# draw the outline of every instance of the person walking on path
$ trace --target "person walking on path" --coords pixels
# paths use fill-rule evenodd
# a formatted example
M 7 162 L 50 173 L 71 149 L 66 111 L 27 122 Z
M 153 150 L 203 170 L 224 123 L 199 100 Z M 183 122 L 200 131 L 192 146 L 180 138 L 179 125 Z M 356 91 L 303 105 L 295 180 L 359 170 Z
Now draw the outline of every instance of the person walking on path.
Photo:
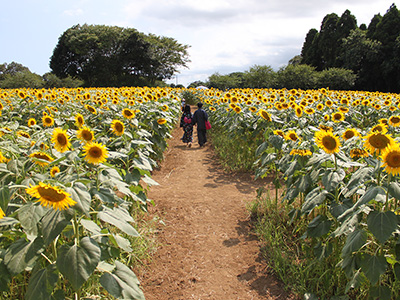
M 182 139 L 183 142 L 186 143 L 189 148 L 191 147 L 193 139 L 193 123 L 192 119 L 193 117 L 189 105 L 185 105 L 183 114 L 182 115 L 180 123 L 180 127 L 182 127 L 184 131 L 184 133 Z
M 193 116 L 193 125 L 197 125 L 197 130 L 198 142 L 201 148 L 202 148 L 207 141 L 206 134 L 206 127 L 205 123 L 208 119 L 208 115 L 207 114 L 202 108 L 203 105 L 200 101 L 197 105 L 198 109 L 195 112 Z

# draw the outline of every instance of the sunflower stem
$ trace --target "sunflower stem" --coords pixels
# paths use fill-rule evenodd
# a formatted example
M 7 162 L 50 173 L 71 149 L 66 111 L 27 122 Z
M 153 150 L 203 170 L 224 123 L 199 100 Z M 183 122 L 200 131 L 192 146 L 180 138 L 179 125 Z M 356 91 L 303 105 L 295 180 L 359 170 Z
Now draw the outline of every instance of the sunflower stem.
M 390 173 L 388 175 L 388 187 L 386 192 L 386 196 L 385 211 L 388 211 L 389 209 L 389 187 L 391 180 L 392 177 Z
M 77 219 L 76 211 L 74 211 L 74 219 L 73 226 L 75 242 L 76 245 L 79 246 L 79 225 Z
M 334 158 L 335 166 L 335 170 L 337 170 L 337 157 L 335 152 L 334 154 Z

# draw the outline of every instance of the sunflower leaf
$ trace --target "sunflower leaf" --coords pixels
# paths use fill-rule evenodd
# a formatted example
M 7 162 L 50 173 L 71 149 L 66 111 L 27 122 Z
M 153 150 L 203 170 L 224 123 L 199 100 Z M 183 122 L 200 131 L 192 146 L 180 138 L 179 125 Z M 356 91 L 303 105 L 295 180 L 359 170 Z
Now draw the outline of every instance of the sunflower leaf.
M 139 235 L 135 228 L 127 222 L 133 222 L 133 219 L 126 210 L 123 209 L 118 207 L 112 209 L 105 207 L 104 206 L 102 211 L 98 213 L 98 218 L 103 221 L 113 225 L 120 229 L 122 231 L 129 235 L 134 236 L 139 236 Z
M 76 202 L 75 207 L 87 215 L 89 214 L 91 202 L 91 196 L 87 188 L 83 183 L 79 182 L 74 182 L 72 186 L 73 187 L 70 187 L 66 188 L 66 193 L 67 192 L 71 195 L 71 199 L 75 201 Z
M 58 279 L 58 276 L 56 272 L 56 266 L 53 264 L 39 270 L 35 268 L 29 280 L 27 291 L 25 295 L 25 299 L 29 300 L 44 299 L 50 299 L 53 290 Z
M 83 237 L 80 241 L 79 245 L 73 245 L 72 247 L 64 246 L 61 247 L 57 260 L 57 266 L 61 273 L 68 279 L 72 286 L 77 291 L 83 285 L 92 274 L 100 261 L 101 255 L 101 250 L 96 241 L 88 237 Z
M 387 240 L 398 227 L 398 221 L 397 217 L 394 212 L 390 211 L 383 212 L 373 211 L 368 214 L 367 220 L 368 228 L 378 240 L 382 244 L 386 242 Z
M 356 229 L 348 235 L 344 246 L 342 250 L 342 256 L 343 258 L 349 256 L 350 256 L 355 252 L 359 250 L 365 243 L 367 240 L 367 236 L 368 238 L 367 232 L 362 229 Z
M 65 211 L 56 210 L 50 209 L 42 219 L 42 231 L 45 245 L 49 245 L 64 229 L 70 222 L 71 216 Z

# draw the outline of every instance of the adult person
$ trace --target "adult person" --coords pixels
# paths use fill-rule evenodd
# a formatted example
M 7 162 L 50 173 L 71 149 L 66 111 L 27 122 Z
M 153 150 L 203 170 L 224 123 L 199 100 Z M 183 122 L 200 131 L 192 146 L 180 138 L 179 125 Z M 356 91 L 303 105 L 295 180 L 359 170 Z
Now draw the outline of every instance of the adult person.
M 197 132 L 198 142 L 201 148 L 202 148 L 207 141 L 206 134 L 206 127 L 205 123 L 208 119 L 208 115 L 207 114 L 202 108 L 203 105 L 200 101 L 197 105 L 198 109 L 195 112 L 193 116 L 193 125 L 197 125 Z
M 190 107 L 189 105 L 185 105 L 184 111 L 181 117 L 180 126 L 181 127 L 182 127 L 184 132 L 183 136 L 181 140 L 190 148 L 192 144 L 193 132 L 193 127 L 192 118 L 193 118 Z

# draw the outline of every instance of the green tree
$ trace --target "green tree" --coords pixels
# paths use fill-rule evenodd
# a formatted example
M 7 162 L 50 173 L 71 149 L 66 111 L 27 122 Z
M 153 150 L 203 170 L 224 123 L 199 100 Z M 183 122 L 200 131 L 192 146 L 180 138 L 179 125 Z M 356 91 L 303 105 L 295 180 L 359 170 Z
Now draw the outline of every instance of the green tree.
M 25 71 L 29 71 L 29 68 L 26 67 L 21 64 L 14 62 L 10 62 L 12 63 L 6 64 L 8 63 L 0 64 L 0 80 L 4 80 L 5 76 L 8 75 L 15 75 L 20 72 Z
M 44 85 L 45 88 L 63 87 L 70 88 L 75 88 L 83 85 L 84 82 L 81 80 L 72 78 L 71 76 L 68 76 L 64 78 L 60 78 L 55 75 L 55 74 L 51 73 L 47 73 L 43 75 Z
M 175 40 L 169 38 L 157 37 L 153 35 L 147 36 L 134 29 L 114 26 L 78 24 L 65 31 L 61 36 L 50 60 L 50 67 L 57 76 L 63 78 L 69 75 L 75 78 L 84 80 L 84 86 L 109 86 L 146 85 L 153 84 L 158 80 L 170 79 L 179 66 L 186 66 L 188 54 L 186 50 L 188 46 L 178 44 Z
M 244 73 L 244 84 L 246 87 L 253 88 L 269 88 L 275 86 L 276 77 L 276 73 L 274 71 L 271 66 L 267 66 L 255 65 L 251 67 L 250 68 L 250 69 Z
M 312 89 L 316 87 L 318 76 L 315 67 L 303 64 L 298 65 L 289 65 L 285 67 L 280 69 L 277 73 L 277 88 L 284 88 L 291 89 L 295 88 L 306 89 Z
M 302 48 L 301 54 L 302 60 L 302 64 L 305 64 L 314 66 L 319 69 L 322 68 L 322 61 L 321 54 L 318 47 L 318 34 L 319 36 L 318 30 L 314 29 L 310 29 L 306 36 L 305 41 Z
M 357 76 L 353 71 L 341 68 L 329 68 L 318 73 L 317 79 L 317 83 L 318 87 L 322 87 L 326 88 L 327 87 L 334 90 L 348 90 L 354 87 Z
M 44 85 L 43 79 L 40 75 L 30 72 L 29 69 L 28 70 L 24 70 L 17 72 L 14 74 L 9 73 L 4 76 L 2 80 L 0 80 L 0 88 L 23 88 L 21 87 L 30 88 L 42 88 Z
M 223 90 L 240 87 L 242 83 L 242 77 L 237 74 L 240 72 L 233 73 L 226 75 L 221 75 L 217 72 L 216 72 L 209 77 L 206 85 L 209 87 L 217 88 L 218 89 Z

